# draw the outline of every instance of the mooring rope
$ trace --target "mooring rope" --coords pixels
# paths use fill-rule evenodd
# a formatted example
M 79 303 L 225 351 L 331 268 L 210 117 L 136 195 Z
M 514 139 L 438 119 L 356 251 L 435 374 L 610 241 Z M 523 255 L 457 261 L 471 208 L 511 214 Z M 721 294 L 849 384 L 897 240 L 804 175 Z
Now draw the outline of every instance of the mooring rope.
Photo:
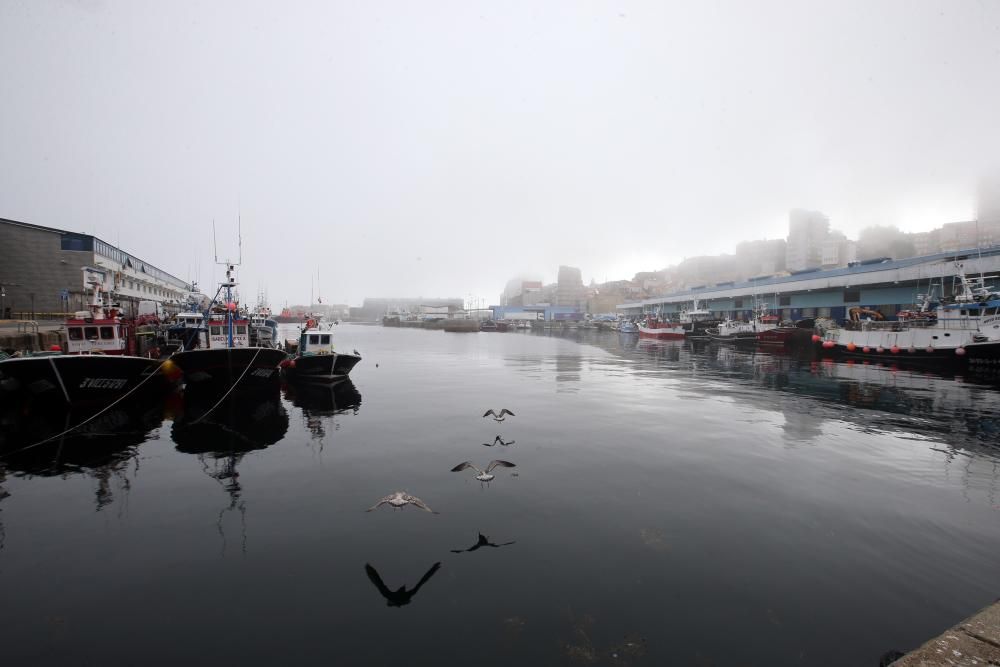
M 197 419 L 190 423 L 190 427 L 200 422 L 215 410 L 228 396 L 236 387 L 250 369 L 262 349 L 265 349 L 259 347 L 257 351 L 240 376 L 220 399 L 206 412 Z
M 82 422 L 58 434 L 22 448 L 7 452 L 0 453 L 0 458 L 9 456 L 20 453 L 44 444 L 61 437 L 87 424 L 106 412 L 125 399 L 142 386 L 150 379 L 158 374 L 162 367 L 170 358 L 164 360 L 157 366 L 155 370 L 134 387 L 123 395 L 101 410 Z M 61 381 L 61 377 L 55 368 L 57 376 Z

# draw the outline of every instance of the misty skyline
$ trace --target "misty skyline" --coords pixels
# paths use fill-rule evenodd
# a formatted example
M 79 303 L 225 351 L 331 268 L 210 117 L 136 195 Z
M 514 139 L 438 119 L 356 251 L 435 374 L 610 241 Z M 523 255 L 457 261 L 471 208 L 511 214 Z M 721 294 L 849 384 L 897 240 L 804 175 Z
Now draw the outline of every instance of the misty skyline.
M 236 257 L 237 216 L 243 219 L 243 299 L 266 287 L 273 305 L 306 302 L 318 269 L 324 302 L 360 303 L 365 296 L 496 297 L 510 277 L 529 272 L 551 282 L 560 263 L 582 268 L 584 281 L 629 278 L 637 271 L 656 270 L 690 256 L 732 252 L 738 241 L 785 237 L 789 208 L 817 209 L 850 238 L 869 225 L 895 225 L 906 231 L 924 231 L 952 221 L 973 219 L 979 181 L 999 174 L 1000 2 L 945 2 L 511 3 L 439 2 L 418 4 L 120 3 L 91 0 L 0 4 L 0 76 L 8 95 L 0 109 L 0 216 L 99 236 L 181 277 L 196 278 L 207 293 L 223 272 L 212 266 L 212 220 L 216 223 L 220 256 Z

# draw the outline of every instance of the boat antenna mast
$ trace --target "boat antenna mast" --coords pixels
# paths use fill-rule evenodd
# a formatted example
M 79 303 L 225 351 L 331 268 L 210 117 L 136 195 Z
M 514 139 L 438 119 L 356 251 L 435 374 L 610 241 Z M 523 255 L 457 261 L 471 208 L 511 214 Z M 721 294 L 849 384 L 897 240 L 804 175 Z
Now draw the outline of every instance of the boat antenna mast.
M 242 255 L 241 214 L 238 213 L 238 237 L 239 261 L 233 263 L 228 259 L 224 262 L 219 262 L 218 258 L 215 222 L 213 218 L 213 240 L 215 263 L 226 267 L 225 276 L 225 281 L 220 284 L 220 288 L 216 294 L 216 300 L 220 293 L 225 289 L 225 302 L 227 329 L 228 347 L 232 348 L 234 344 L 234 322 L 235 316 L 234 289 L 238 284 L 235 279 L 235 268 L 241 265 Z

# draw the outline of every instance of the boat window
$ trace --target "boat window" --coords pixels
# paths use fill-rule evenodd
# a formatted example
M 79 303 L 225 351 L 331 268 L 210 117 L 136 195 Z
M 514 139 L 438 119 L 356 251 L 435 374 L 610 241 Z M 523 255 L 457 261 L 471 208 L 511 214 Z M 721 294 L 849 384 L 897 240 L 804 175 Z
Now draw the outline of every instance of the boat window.
M 211 332 L 213 336 L 217 336 L 222 335 L 222 328 L 219 326 L 215 326 L 211 327 Z
M 236 334 L 239 335 L 246 335 L 247 333 L 247 329 L 246 325 L 238 325 L 236 328 Z
M 321 344 L 324 345 L 328 345 L 330 342 L 330 336 L 331 335 L 327 334 L 321 336 Z
M 110 340 L 114 339 L 114 332 L 113 327 L 106 326 L 100 328 L 100 335 L 102 340 Z
M 68 329 L 68 336 L 69 340 L 77 341 L 82 340 L 82 329 L 78 327 L 72 327 Z
M 994 307 L 990 307 L 985 310 L 983 314 L 985 316 L 995 315 L 998 309 Z
M 97 327 L 85 327 L 85 338 L 88 340 L 93 340 L 98 338 L 98 331 Z
M 968 315 L 968 310 L 966 309 L 961 309 L 960 314 L 963 315 Z
M 315 334 L 309 336 L 309 343 L 312 345 L 317 345 L 319 344 L 320 336 Z

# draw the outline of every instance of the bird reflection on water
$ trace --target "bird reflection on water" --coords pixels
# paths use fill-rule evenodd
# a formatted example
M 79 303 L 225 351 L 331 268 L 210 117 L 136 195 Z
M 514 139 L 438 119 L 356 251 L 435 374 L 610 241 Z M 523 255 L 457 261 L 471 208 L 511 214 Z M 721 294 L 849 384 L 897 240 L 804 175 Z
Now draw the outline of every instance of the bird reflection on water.
M 451 552 L 456 554 L 475 551 L 483 547 L 501 548 L 501 547 L 515 544 L 515 541 L 511 541 L 498 544 L 490 541 L 488 536 L 478 533 L 478 538 L 476 543 L 469 548 L 456 550 L 451 550 Z
M 441 567 L 441 563 L 436 561 L 421 578 L 412 590 L 407 590 L 405 584 L 394 591 L 388 588 L 384 583 L 376 569 L 371 564 L 365 563 L 365 570 L 369 579 L 386 601 L 389 607 L 400 607 L 409 604 L 414 596 L 418 593 L 422 586 L 426 584 Z

